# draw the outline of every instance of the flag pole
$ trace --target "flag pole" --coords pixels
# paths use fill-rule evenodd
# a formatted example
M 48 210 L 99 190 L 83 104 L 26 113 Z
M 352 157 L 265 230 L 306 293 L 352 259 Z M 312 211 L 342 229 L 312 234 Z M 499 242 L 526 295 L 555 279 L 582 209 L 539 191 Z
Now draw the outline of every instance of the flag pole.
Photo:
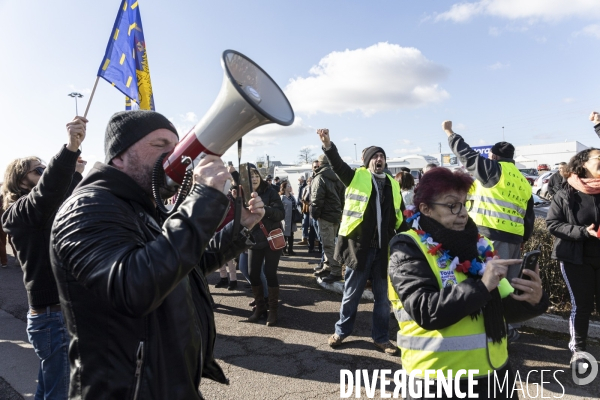
M 85 110 L 84 117 L 85 118 L 86 118 L 92 101 L 97 85 L 97 84 L 99 80 L 99 76 L 97 76 L 91 93 Z

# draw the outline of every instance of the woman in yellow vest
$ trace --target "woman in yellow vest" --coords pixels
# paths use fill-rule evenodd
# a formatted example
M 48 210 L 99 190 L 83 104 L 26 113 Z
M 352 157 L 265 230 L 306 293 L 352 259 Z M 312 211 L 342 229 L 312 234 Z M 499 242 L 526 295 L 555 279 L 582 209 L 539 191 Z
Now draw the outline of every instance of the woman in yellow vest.
M 510 283 L 505 279 L 508 265 L 520 263 L 519 259 L 501 260 L 496 256 L 490 241 L 480 235 L 474 221 L 467 215 L 472 202 L 465 199 L 474 179 L 462 171 L 452 172 L 445 168 L 435 168 L 423 176 L 414 198 L 414 208 L 405 212 L 407 220 L 412 229 L 396 236 L 390 243 L 390 262 L 389 269 L 390 297 L 400 328 L 397 339 L 402 355 L 402 365 L 407 374 L 420 371 L 416 376 L 423 377 L 425 370 L 442 371 L 446 377 L 451 369 L 453 374 L 462 369 L 479 371 L 473 375 L 479 383 L 474 387 L 480 398 L 518 398 L 517 393 L 512 394 L 513 375 L 508 361 L 506 323 L 522 321 L 544 313 L 548 306 L 548 297 L 543 293 L 538 271 L 525 271 L 530 280 L 516 278 Z M 507 374 L 510 384 L 503 389 L 490 387 L 492 392 L 488 394 L 488 374 L 495 375 L 501 383 Z M 469 382 L 466 378 L 459 384 L 466 394 Z M 524 293 L 517 296 L 512 291 L 518 289 Z

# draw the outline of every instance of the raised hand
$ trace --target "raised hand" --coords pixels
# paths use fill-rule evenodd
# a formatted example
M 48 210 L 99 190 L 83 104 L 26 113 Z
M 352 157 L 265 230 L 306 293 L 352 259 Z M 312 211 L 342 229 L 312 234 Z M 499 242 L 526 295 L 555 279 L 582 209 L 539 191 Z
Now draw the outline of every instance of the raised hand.
M 448 120 L 447 120 L 442 123 L 442 127 L 445 132 L 446 132 L 447 136 L 450 136 L 455 133 L 452 130 L 452 121 Z
M 594 111 L 590 114 L 589 119 L 589 120 L 593 122 L 594 124 L 595 125 L 600 124 L 600 114 L 597 112 Z
M 85 117 L 76 116 L 72 121 L 66 124 L 68 134 L 68 138 L 67 149 L 71 151 L 76 152 L 85 138 L 86 134 L 86 125 L 88 121 Z
M 318 128 L 317 133 L 319 135 L 321 142 L 322 140 L 323 145 L 325 148 L 329 148 L 331 146 L 331 142 L 328 129 L 319 129 Z

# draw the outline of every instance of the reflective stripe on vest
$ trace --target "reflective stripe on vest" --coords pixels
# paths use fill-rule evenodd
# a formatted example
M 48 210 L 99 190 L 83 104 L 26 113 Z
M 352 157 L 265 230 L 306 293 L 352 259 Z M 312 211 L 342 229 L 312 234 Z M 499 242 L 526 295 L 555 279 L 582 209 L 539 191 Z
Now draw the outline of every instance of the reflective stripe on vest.
M 373 185 L 371 172 L 367 169 L 363 167 L 357 169 L 350 186 L 346 187 L 344 208 L 342 214 L 342 220 L 338 234 L 342 236 L 348 236 L 362 221 L 367 208 Z M 402 197 L 400 193 L 400 187 L 397 181 L 387 174 L 385 174 L 392 187 L 394 209 L 396 216 L 395 230 L 399 228 L 403 220 L 403 216 L 401 210 Z
M 532 194 L 530 185 L 515 165 L 509 162 L 500 162 L 502 170 L 500 179 L 494 187 L 486 188 L 477 180 L 473 185 L 469 198 L 474 200 L 473 209 L 468 213 L 477 225 L 521 236 L 524 234 L 524 220 L 528 202 Z
M 456 323 L 448 327 L 437 330 L 427 330 L 418 325 L 404 308 L 388 276 L 388 294 L 397 320 L 400 328 L 397 339 L 402 356 L 402 366 L 409 373 L 414 370 L 420 370 L 433 369 L 442 371 L 464 369 L 479 369 L 479 376 L 485 376 L 490 371 L 498 369 L 504 366 L 508 360 L 507 343 L 505 338 L 500 344 L 491 342 L 486 336 L 483 318 L 481 313 L 477 319 L 473 319 L 468 315 Z M 449 267 L 439 269 L 437 261 L 438 257 L 428 253 L 428 248 L 421 241 L 417 233 L 411 230 L 401 233 L 412 238 L 422 251 L 436 277 L 440 290 L 447 286 L 449 281 L 455 285 L 467 279 L 467 275 L 456 271 L 450 271 Z M 501 279 L 499 289 L 502 299 L 514 291 L 506 279 Z M 493 245 L 488 241 L 489 246 Z

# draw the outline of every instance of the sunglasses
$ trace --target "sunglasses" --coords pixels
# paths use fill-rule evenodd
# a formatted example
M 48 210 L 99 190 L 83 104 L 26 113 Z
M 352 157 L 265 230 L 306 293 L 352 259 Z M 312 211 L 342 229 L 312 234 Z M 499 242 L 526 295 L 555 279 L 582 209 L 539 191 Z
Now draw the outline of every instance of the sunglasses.
M 33 169 L 34 170 L 29 171 L 29 173 L 34 172 L 41 176 L 46 168 L 47 167 L 39 166 Z
M 589 159 L 588 160 L 596 159 L 600 159 L 600 155 L 597 156 L 587 158 Z

